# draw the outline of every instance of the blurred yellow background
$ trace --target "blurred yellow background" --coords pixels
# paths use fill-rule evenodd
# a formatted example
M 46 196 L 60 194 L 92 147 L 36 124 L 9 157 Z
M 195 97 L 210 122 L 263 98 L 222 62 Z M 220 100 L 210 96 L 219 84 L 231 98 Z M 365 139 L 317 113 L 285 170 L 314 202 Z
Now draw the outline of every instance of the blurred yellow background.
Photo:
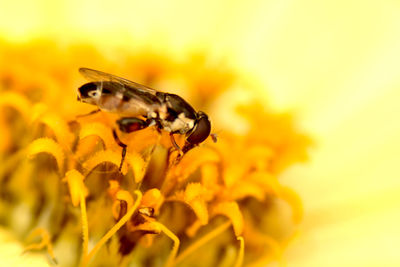
M 259 81 L 266 89 L 259 93 L 275 110 L 293 110 L 301 127 L 313 135 L 316 144 L 310 163 L 290 169 L 282 176 L 282 181 L 297 190 L 304 201 L 306 214 L 299 237 L 287 250 L 286 257 L 290 266 L 400 266 L 400 172 L 399 168 L 400 134 L 400 2 L 394 0 L 372 1 L 341 0 L 219 1 L 127 1 L 52 1 L 44 0 L 4 1 L 0 1 L 0 39 L 21 42 L 35 38 L 50 38 L 62 44 L 85 41 L 106 50 L 111 47 L 153 47 L 159 50 L 166 46 L 177 58 L 192 49 L 207 49 L 211 57 L 227 58 L 244 76 Z

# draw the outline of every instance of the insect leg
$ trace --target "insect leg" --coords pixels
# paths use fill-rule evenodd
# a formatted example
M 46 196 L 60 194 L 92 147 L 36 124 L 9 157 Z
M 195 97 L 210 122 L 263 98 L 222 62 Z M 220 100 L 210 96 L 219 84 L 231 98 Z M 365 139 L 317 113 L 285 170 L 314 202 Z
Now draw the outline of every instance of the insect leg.
M 118 145 L 122 147 L 122 156 L 120 165 L 118 170 L 121 171 L 124 160 L 126 155 L 127 145 L 122 142 L 119 138 L 114 128 L 113 131 L 113 136 Z
M 89 116 L 97 113 L 101 111 L 101 109 L 98 109 L 94 110 L 86 114 L 78 115 L 75 117 L 79 118 Z
M 123 132 L 129 133 L 143 129 L 147 127 L 151 124 L 151 120 L 142 120 L 137 118 L 125 117 L 118 120 L 117 121 L 118 126 L 119 124 L 119 129 Z
M 171 142 L 175 148 L 176 149 L 178 150 L 180 155 L 182 156 L 184 152 L 182 150 L 176 142 L 174 138 L 173 133 L 170 133 L 170 136 Z
M 129 133 L 143 129 L 151 125 L 152 121 L 151 119 L 143 120 L 137 118 L 125 117 L 118 120 L 117 121 L 119 128 L 122 132 Z M 121 171 L 124 159 L 126 155 L 127 145 L 121 142 L 116 133 L 115 128 L 113 131 L 114 140 L 115 139 L 118 145 L 122 147 L 122 157 L 121 162 L 119 167 L 119 171 Z

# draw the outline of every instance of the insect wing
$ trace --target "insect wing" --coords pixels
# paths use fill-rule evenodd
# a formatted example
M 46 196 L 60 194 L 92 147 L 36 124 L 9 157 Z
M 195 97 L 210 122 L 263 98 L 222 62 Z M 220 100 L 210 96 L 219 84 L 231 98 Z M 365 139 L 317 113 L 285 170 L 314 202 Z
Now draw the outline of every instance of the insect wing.
M 115 86 L 112 88 L 118 92 L 125 93 L 125 91 L 129 91 L 131 87 L 132 88 L 136 90 L 140 91 L 144 93 L 149 93 L 153 95 L 157 94 L 157 90 L 120 77 L 111 74 L 96 70 L 88 68 L 80 68 L 79 71 L 83 77 L 84 76 L 87 80 L 94 82 L 106 81 L 115 82 L 120 84 L 123 86 Z

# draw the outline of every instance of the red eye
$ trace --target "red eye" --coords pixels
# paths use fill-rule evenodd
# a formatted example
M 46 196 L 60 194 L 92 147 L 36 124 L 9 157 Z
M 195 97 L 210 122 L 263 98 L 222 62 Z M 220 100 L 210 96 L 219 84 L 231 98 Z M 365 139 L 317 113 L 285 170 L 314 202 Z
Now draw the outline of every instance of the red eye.
M 200 111 L 197 115 L 199 116 L 197 120 L 196 121 L 194 129 L 187 138 L 187 141 L 192 144 L 198 144 L 202 142 L 210 135 L 211 129 L 211 124 L 206 114 Z

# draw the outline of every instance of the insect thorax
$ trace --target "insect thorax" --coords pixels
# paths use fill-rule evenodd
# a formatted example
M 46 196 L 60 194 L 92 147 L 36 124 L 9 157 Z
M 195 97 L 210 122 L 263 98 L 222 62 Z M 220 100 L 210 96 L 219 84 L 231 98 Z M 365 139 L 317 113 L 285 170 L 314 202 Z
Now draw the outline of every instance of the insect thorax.
M 164 130 L 168 132 L 175 133 L 185 134 L 191 130 L 192 130 L 194 126 L 195 120 L 190 118 L 187 118 L 184 113 L 180 113 L 179 115 L 172 120 L 162 120 L 160 121 L 162 126 Z

